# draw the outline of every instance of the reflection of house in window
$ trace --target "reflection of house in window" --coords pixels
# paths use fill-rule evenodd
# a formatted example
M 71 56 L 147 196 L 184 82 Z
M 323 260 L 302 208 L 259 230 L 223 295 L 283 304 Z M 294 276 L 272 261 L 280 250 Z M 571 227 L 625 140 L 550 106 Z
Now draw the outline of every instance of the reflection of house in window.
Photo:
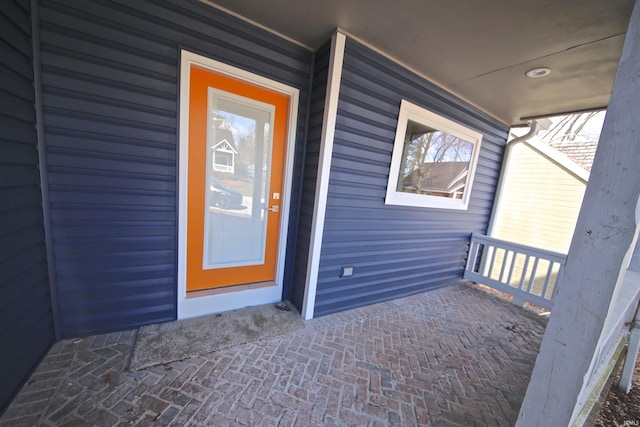
M 237 150 L 234 148 L 233 137 L 230 131 L 226 130 L 218 129 L 216 133 L 218 137 L 218 141 L 213 147 L 213 170 L 223 172 L 234 173 L 235 163 L 235 155 L 238 154 Z
M 404 178 L 402 187 L 399 191 L 436 196 L 446 197 L 458 199 L 462 199 L 469 167 L 469 162 L 465 161 L 452 161 L 450 162 L 433 162 L 423 163 L 420 169 L 414 170 Z M 418 188 L 418 183 L 421 183 L 420 188 Z

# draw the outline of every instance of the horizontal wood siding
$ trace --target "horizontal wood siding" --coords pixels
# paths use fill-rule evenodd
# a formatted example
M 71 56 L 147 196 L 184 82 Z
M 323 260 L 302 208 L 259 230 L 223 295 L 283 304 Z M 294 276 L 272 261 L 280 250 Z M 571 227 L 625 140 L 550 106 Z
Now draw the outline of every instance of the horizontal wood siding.
M 587 183 L 525 143 L 519 143 L 511 148 L 505 183 L 502 191 L 499 210 L 496 216 L 492 237 L 562 253 L 568 252 Z
M 47 266 L 35 122 L 30 10 L 28 0 L 3 0 L 0 10 L 0 267 L 0 384 L 0 414 L 55 339 Z
M 298 233 L 295 252 L 294 286 L 290 301 L 301 311 L 303 305 L 309 253 L 311 241 L 312 223 L 315 207 L 316 188 L 321 142 L 324 110 L 326 94 L 331 47 L 331 42 L 329 41 L 315 53 L 312 85 L 310 99 L 309 115 L 304 162 L 304 171 L 302 179 L 300 209 L 298 224 Z
M 443 286 L 462 276 L 470 234 L 486 232 L 508 128 L 500 123 L 395 63 L 348 38 L 346 48 L 340 93 L 326 216 L 315 309 L 317 316 L 412 294 Z M 406 99 L 482 133 L 483 141 L 468 211 L 458 211 L 385 205 L 384 201 L 401 99 Z M 342 266 L 354 266 L 354 276 L 339 278 Z
M 55 256 L 63 336 L 69 337 L 124 329 L 176 319 L 177 223 L 177 129 L 179 73 L 179 51 L 183 48 L 262 75 L 301 89 L 299 127 L 304 128 L 311 52 L 196 0 L 41 0 L 41 22 L 45 121 Z M 294 176 L 300 175 L 303 143 L 298 142 Z M 298 200 L 292 200 L 292 216 L 297 215 Z M 285 278 L 290 281 L 291 272 L 287 271 Z M 299 187 L 294 187 L 294 195 L 299 193 Z

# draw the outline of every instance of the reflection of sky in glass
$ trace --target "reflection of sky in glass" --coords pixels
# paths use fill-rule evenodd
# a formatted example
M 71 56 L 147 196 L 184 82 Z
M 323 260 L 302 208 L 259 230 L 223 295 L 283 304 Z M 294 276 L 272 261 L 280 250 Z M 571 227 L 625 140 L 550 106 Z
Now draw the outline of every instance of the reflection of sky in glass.
M 474 145 L 470 142 L 451 134 L 441 131 L 426 128 L 419 124 L 409 121 L 407 131 L 407 137 L 412 138 L 404 144 L 402 167 L 404 176 L 408 175 L 412 172 L 426 165 L 436 163 L 447 163 L 451 162 L 462 163 L 470 163 L 472 156 Z
M 231 124 L 230 130 L 232 133 L 236 147 L 238 149 L 238 144 L 240 140 L 244 137 L 251 135 L 255 126 L 255 120 L 248 118 L 244 116 L 231 113 L 219 110 L 215 113 L 226 122 Z
M 434 141 L 430 146 L 427 152 L 426 161 L 438 161 L 443 162 L 462 161 L 469 162 L 471 159 L 471 155 L 473 147 L 472 143 L 463 140 L 452 135 L 438 131 L 433 133 L 433 139 Z

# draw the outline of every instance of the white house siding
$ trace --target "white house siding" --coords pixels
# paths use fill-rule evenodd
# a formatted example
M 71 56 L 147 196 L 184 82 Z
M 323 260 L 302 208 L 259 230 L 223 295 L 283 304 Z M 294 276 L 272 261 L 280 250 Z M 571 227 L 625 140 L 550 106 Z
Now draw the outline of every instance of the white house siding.
M 548 157 L 543 155 L 527 143 L 523 142 L 515 145 L 511 149 L 506 177 L 500 198 L 500 206 L 496 214 L 492 237 L 567 254 L 584 194 L 586 182 L 570 172 Z

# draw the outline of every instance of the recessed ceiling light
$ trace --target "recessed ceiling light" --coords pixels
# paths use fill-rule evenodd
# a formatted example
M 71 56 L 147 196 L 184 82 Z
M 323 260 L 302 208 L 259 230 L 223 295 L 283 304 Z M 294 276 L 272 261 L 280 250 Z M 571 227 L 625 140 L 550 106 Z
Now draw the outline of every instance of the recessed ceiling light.
M 534 78 L 543 77 L 548 75 L 551 73 L 551 69 L 547 67 L 539 67 L 526 71 L 525 76 L 529 78 Z

